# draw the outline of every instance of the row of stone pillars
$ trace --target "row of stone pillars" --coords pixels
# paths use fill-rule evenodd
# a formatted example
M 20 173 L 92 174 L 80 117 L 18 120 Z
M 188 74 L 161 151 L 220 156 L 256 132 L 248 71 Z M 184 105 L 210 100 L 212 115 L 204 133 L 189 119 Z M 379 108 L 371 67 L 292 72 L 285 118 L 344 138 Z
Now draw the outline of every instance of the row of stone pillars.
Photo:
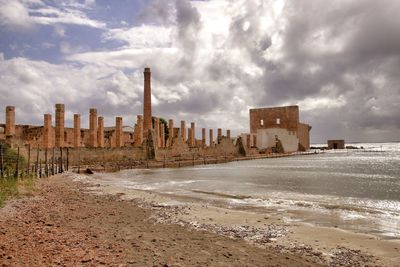
M 167 126 L 168 130 L 168 139 L 166 139 L 166 134 L 164 125 L 159 118 L 155 117 L 153 123 L 153 127 L 156 139 L 157 148 L 168 147 L 172 146 L 173 139 L 180 136 L 183 142 L 187 142 L 188 145 L 192 147 L 198 146 L 195 131 L 195 122 L 190 122 L 190 128 L 186 128 L 186 123 L 182 120 L 180 124 L 180 128 L 174 128 L 174 121 L 170 119 Z M 57 147 L 66 147 L 64 132 L 65 132 L 65 104 L 55 104 L 55 128 L 53 136 L 52 118 L 52 114 L 44 114 L 44 121 L 42 147 L 45 148 Z M 89 136 L 86 147 L 104 147 L 104 117 L 98 116 L 96 107 L 89 110 Z M 144 129 L 144 120 L 142 115 L 137 115 L 137 122 L 134 127 L 134 146 L 142 146 L 144 140 L 146 136 Z M 6 136 L 11 136 L 15 135 L 15 107 L 11 106 L 6 106 L 6 123 L 5 132 Z M 73 147 L 81 147 L 81 119 L 80 114 L 74 114 Z M 115 147 L 124 147 L 123 128 L 123 121 L 122 117 L 116 117 L 115 138 Z M 201 146 L 206 147 L 206 128 L 202 128 Z M 213 129 L 209 129 L 209 145 L 214 147 L 215 143 L 213 133 Z M 222 136 L 222 129 L 219 127 L 217 134 L 217 143 L 220 143 Z M 226 138 L 231 139 L 230 130 L 226 130 Z
M 174 138 L 181 138 L 184 143 L 186 142 L 190 147 L 200 146 L 197 142 L 195 131 L 195 123 L 191 121 L 190 128 L 186 128 L 186 122 L 182 120 L 180 123 L 180 128 L 174 126 L 174 122 L 171 118 L 168 122 L 168 138 L 166 141 L 165 134 L 165 128 L 162 122 L 158 118 L 154 118 L 154 129 L 155 135 L 157 139 L 157 143 L 159 148 L 172 146 Z M 206 128 L 202 128 L 201 144 L 202 148 L 206 146 Z M 209 143 L 210 147 L 215 145 L 213 133 L 213 129 L 209 129 Z M 218 127 L 217 143 L 220 143 L 222 139 L 222 129 Z M 229 140 L 231 138 L 231 134 L 230 130 L 226 130 L 226 136 Z M 138 124 L 141 120 L 139 114 L 138 119 Z M 136 131 L 136 127 L 141 128 L 140 124 L 135 126 Z
M 43 134 L 42 145 L 43 148 L 59 147 L 66 147 L 65 136 L 65 108 L 64 104 L 55 104 L 55 123 L 54 134 L 53 136 L 52 118 L 52 114 L 44 114 Z M 97 109 L 91 108 L 89 111 L 90 116 L 89 123 L 89 135 L 87 147 L 104 147 L 104 117 L 97 117 Z M 6 106 L 6 115 L 5 136 L 10 137 L 15 136 L 16 133 L 15 128 L 15 106 Z M 74 147 L 81 147 L 81 123 L 80 114 L 74 114 L 73 146 Z M 115 147 L 122 147 L 123 145 L 122 117 L 116 117 L 116 126 L 115 130 L 116 134 L 116 138 Z
M 91 108 L 89 111 L 89 137 L 86 146 L 89 147 L 104 147 L 104 117 L 101 116 L 97 117 L 97 108 Z M 65 108 L 64 104 L 56 104 L 55 134 L 54 147 L 66 147 L 64 133 Z M 51 114 L 44 114 L 43 148 L 48 148 L 52 147 L 52 118 Z M 73 147 L 81 147 L 81 119 L 80 114 L 74 114 L 73 144 Z M 122 117 L 116 117 L 116 129 L 115 127 L 116 138 L 115 147 L 122 147 L 123 145 Z

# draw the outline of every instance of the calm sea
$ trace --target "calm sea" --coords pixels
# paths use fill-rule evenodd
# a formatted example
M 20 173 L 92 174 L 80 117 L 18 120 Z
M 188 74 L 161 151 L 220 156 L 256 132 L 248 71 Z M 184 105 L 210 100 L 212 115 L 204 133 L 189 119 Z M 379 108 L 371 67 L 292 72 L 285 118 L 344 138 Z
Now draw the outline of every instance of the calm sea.
M 252 212 L 277 213 L 281 215 L 288 221 L 300 221 L 325 226 L 336 227 L 357 232 L 370 233 L 387 238 L 400 238 L 400 143 L 369 143 L 352 145 L 365 147 L 359 150 L 337 150 L 318 154 L 235 162 L 224 164 L 189 167 L 172 169 L 130 170 L 109 174 L 97 174 L 91 178 L 101 183 L 136 189 L 147 190 L 181 196 L 187 196 L 193 201 L 199 201 L 236 209 L 245 209 Z

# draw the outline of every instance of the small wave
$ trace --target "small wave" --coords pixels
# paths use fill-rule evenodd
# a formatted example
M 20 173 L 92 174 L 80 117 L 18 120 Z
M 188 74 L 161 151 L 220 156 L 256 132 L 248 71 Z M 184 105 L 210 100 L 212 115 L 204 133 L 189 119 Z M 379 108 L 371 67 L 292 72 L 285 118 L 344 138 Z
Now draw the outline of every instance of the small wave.
M 206 191 L 194 189 L 192 190 L 191 191 L 195 193 L 199 193 L 203 194 L 212 195 L 220 197 L 236 199 L 244 199 L 251 198 L 251 196 L 243 195 L 239 195 L 223 193 L 219 192 Z
M 169 181 L 168 183 L 172 185 L 179 185 L 190 184 L 198 182 L 200 182 L 203 180 L 187 180 L 185 181 Z
M 385 214 L 382 212 L 377 210 L 365 208 L 363 207 L 354 206 L 337 204 L 318 204 L 322 207 L 329 210 L 339 210 L 352 211 L 361 213 L 361 212 L 365 213 L 376 214 Z

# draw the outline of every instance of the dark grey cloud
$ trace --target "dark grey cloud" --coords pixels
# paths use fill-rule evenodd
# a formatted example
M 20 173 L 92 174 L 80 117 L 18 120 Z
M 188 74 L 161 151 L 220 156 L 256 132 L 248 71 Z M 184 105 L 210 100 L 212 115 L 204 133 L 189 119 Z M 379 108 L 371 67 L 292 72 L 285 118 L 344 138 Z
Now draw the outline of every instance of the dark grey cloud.
M 261 106 L 266 104 L 271 105 L 289 102 L 293 103 L 300 102 L 308 97 L 311 99 L 325 96 L 334 103 L 341 96 L 346 103 L 342 106 L 333 108 L 322 106 L 306 112 L 305 117 L 310 118 L 313 125 L 313 136 L 323 140 L 324 136 L 332 135 L 329 125 L 338 125 L 337 129 L 352 128 L 356 131 L 368 131 L 372 129 L 396 128 L 392 135 L 393 140 L 398 139 L 400 122 L 396 114 L 400 114 L 399 81 L 399 76 L 393 73 L 400 71 L 399 60 L 400 56 L 400 18 L 395 13 L 400 7 L 400 1 L 386 1 L 382 2 L 370 1 L 327 2 L 317 1 L 290 1 L 285 8 L 286 25 L 280 34 L 283 41 L 281 52 L 282 57 L 272 62 L 253 61 L 265 70 L 259 87 L 263 87 L 255 104 Z M 312 116 L 317 111 L 321 116 Z M 271 65 L 276 67 L 272 72 Z M 255 50 L 254 57 L 259 53 Z M 325 108 L 326 112 L 320 113 Z M 371 99 L 375 99 L 372 104 Z
M 176 12 L 177 36 L 178 40 L 181 45 L 181 49 L 183 49 L 183 56 L 179 62 L 182 69 L 190 67 L 195 58 L 196 54 L 198 39 L 198 34 L 200 30 L 201 26 L 200 19 L 200 15 L 196 9 L 186 0 L 176 0 L 175 3 Z

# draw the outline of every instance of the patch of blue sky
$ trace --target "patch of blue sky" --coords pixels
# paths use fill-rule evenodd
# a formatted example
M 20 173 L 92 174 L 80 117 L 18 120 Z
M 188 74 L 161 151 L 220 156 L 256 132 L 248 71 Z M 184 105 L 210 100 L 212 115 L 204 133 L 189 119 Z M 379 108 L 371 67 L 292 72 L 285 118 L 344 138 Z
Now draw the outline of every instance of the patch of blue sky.
M 135 19 L 137 15 L 144 7 L 147 4 L 152 1 L 138 0 L 97 0 L 96 3 L 96 7 L 86 12 L 87 16 L 91 19 L 98 20 L 106 23 L 109 29 L 125 27 L 134 26 L 138 23 Z

